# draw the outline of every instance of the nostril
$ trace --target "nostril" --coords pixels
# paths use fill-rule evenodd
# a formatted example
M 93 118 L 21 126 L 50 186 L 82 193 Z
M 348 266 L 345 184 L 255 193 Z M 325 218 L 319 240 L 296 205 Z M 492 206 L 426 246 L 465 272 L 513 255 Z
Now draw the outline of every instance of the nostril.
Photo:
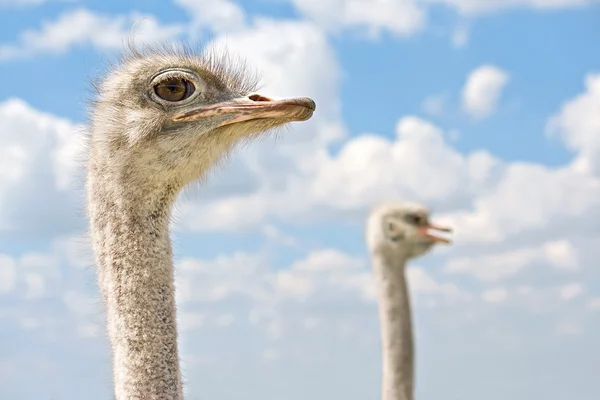
M 247 97 L 251 100 L 257 102 L 271 101 L 273 100 L 269 98 L 261 95 L 259 94 L 254 94 Z

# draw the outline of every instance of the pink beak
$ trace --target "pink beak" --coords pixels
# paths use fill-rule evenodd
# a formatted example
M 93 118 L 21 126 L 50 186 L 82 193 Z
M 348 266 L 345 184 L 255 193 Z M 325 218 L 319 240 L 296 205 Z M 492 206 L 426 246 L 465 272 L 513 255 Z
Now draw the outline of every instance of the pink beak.
M 418 229 L 418 234 L 423 237 L 433 242 L 439 243 L 450 244 L 451 240 L 441 236 L 437 236 L 436 233 L 442 232 L 446 232 L 448 233 L 452 232 L 452 229 L 448 227 L 444 227 L 438 226 L 431 224 L 423 226 Z
M 298 121 L 304 121 L 311 118 L 316 108 L 316 104 L 312 99 L 304 97 L 276 100 L 258 94 L 254 94 L 249 96 L 231 101 L 214 104 L 188 111 L 182 113 L 174 116 L 173 120 L 179 122 L 192 121 L 205 118 L 227 115 L 232 116 L 224 121 L 218 126 L 228 125 L 235 123 L 258 119 L 279 119 L 287 122 Z

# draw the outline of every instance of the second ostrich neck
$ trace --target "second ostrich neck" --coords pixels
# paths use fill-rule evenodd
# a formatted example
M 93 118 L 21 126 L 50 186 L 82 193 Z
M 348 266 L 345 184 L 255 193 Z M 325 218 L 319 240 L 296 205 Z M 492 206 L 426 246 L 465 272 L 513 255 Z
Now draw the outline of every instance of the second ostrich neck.
M 98 278 L 103 298 L 108 311 L 107 320 L 111 344 L 113 348 L 115 391 L 117 400 L 133 399 L 156 400 L 167 398 L 177 400 L 183 399 L 177 347 L 177 337 L 171 242 L 169 236 L 169 223 L 171 206 L 177 191 L 167 186 L 159 193 L 133 193 L 124 185 L 120 185 L 108 176 L 98 181 L 91 181 L 90 215 L 93 240 L 99 266 Z
M 383 375 L 382 400 L 412 400 L 414 389 L 414 367 L 412 323 L 409 290 L 405 274 L 406 259 L 400 256 L 385 254 L 377 254 L 374 258 L 375 275 L 380 295 L 379 305 L 381 325 L 381 334 L 383 354 Z

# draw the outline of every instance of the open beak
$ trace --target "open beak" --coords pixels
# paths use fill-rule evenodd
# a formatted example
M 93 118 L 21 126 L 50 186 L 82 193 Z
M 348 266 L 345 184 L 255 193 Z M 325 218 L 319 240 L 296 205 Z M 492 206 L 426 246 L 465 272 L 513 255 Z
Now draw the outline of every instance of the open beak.
M 428 224 L 419 228 L 418 233 L 419 236 L 426 238 L 426 239 L 435 243 L 439 243 L 450 244 L 451 240 L 446 237 L 442 236 L 445 232 L 447 234 L 452 232 L 452 229 L 448 227 L 444 227 L 438 226 L 432 224 Z
M 225 119 L 217 126 L 222 126 L 247 121 L 259 119 L 275 119 L 282 120 L 286 122 L 299 121 L 304 121 L 311 118 L 316 107 L 315 103 L 311 98 L 304 97 L 276 100 L 258 94 L 254 94 L 249 96 L 225 102 L 214 104 L 177 114 L 173 117 L 173 121 L 180 122 L 193 121 L 201 119 L 222 116 L 229 116 Z

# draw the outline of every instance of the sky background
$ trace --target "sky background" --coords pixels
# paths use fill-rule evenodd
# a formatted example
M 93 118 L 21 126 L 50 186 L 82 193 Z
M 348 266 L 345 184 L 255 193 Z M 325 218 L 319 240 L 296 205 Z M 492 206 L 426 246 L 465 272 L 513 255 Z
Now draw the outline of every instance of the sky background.
M 600 51 L 600 3 L 590 0 L 262 0 L 86 1 L 0 0 L 0 399 L 38 400 L 111 399 L 110 357 L 83 214 L 83 173 L 79 162 L 91 82 L 102 74 L 132 34 L 137 42 L 178 41 L 225 46 L 248 60 L 263 76 L 265 96 L 311 96 L 319 105 L 313 119 L 237 152 L 227 164 L 212 173 L 206 185 L 185 192 L 178 203 L 173 234 L 182 364 L 188 399 L 374 399 L 380 396 L 380 353 L 377 308 L 363 236 L 363 220 L 376 202 L 397 199 L 420 201 L 432 208 L 435 221 L 455 227 L 455 243 L 411 262 L 408 270 L 415 316 L 418 399 L 479 400 L 597 400 L 600 395 L 600 342 Z

